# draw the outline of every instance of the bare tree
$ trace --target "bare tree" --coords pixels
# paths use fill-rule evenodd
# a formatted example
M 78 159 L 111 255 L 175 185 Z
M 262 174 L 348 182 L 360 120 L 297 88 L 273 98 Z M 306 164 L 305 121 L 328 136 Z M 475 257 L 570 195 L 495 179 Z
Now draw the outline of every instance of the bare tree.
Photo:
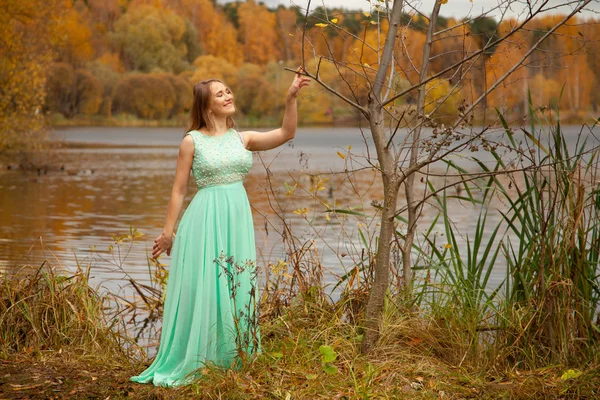
M 302 40 L 302 60 L 306 74 L 324 88 L 356 109 L 367 121 L 375 147 L 377 160 L 370 161 L 380 174 L 383 185 L 383 200 L 374 271 L 374 278 L 366 308 L 365 333 L 362 350 L 367 351 L 376 343 L 386 292 L 390 282 L 390 252 L 395 233 L 396 218 L 399 214 L 398 203 L 399 189 L 404 186 L 407 204 L 404 208 L 408 213 L 406 232 L 401 238 L 402 272 L 405 290 L 409 296 L 413 277 L 412 248 L 423 203 L 416 195 L 415 178 L 426 167 L 452 154 L 468 148 L 476 141 L 482 140 L 487 127 L 465 136 L 458 128 L 471 120 L 474 113 L 491 93 L 512 73 L 521 67 L 541 43 L 591 2 L 591 0 L 570 1 L 570 12 L 559 20 L 530 46 L 523 56 L 504 74 L 489 85 L 483 85 L 483 90 L 470 104 L 460 104 L 458 116 L 452 124 L 445 126 L 430 116 L 454 95 L 464 82 L 472 69 L 481 64 L 480 60 L 497 46 L 522 31 L 533 18 L 553 10 L 549 0 L 529 4 L 523 18 L 514 24 L 508 32 L 483 42 L 480 48 L 462 52 L 457 60 L 436 73 L 431 73 L 430 64 L 434 57 L 444 57 L 448 54 L 432 54 L 433 44 L 443 35 L 493 11 L 500 13 L 502 19 L 515 0 L 506 0 L 484 14 L 464 21 L 456 26 L 438 29 L 437 23 L 441 7 L 446 1 L 437 0 L 429 17 L 418 11 L 409 1 L 399 0 L 392 2 L 386 0 L 377 13 L 377 18 L 383 18 L 387 23 L 387 32 L 383 45 L 373 45 L 365 39 L 366 33 L 361 37 L 331 22 L 326 14 L 323 21 L 345 37 L 362 42 L 355 62 L 335 59 L 331 50 L 326 54 L 317 54 L 307 36 L 307 24 L 304 25 Z M 427 19 L 426 38 L 420 63 L 406 52 L 400 32 L 402 24 L 411 24 L 413 20 L 402 18 L 407 9 Z M 407 58 L 409 67 L 419 76 L 416 82 L 410 82 L 402 88 L 394 87 L 395 77 L 401 70 L 399 57 Z M 319 73 L 322 62 L 333 63 L 346 90 L 342 90 L 323 80 Z M 394 101 L 416 92 L 416 106 L 410 116 L 405 113 L 397 114 L 389 110 Z M 441 77 L 446 77 L 451 86 L 447 93 L 432 104 L 426 95 Z M 377 52 L 377 66 L 366 65 L 360 61 L 365 50 Z M 357 88 L 351 84 L 349 77 L 362 81 L 368 92 L 366 102 L 357 92 Z M 316 59 L 316 71 L 306 69 L 305 52 Z M 403 140 L 395 139 L 401 124 L 410 129 Z M 424 140 L 422 128 L 432 128 L 435 135 Z M 310 1 L 305 13 L 307 18 L 310 11 Z M 425 109 L 434 109 L 427 114 Z M 381 27 L 380 21 L 373 22 Z M 393 122 L 386 126 L 387 121 Z

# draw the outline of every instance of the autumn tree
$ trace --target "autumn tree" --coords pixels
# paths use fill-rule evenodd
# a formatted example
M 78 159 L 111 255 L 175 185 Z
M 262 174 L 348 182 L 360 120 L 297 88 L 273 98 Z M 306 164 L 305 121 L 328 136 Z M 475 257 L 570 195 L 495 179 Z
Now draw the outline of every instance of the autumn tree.
M 7 0 L 0 4 L 0 151 L 29 149 L 36 146 L 44 135 L 44 121 L 42 111 L 45 98 L 45 73 L 55 54 L 56 47 L 62 35 L 59 24 L 68 6 L 64 7 L 62 2 L 52 0 L 48 1 L 34 0 L 29 1 Z
M 198 39 L 200 43 L 203 54 L 212 55 L 224 59 L 234 65 L 240 65 L 244 60 L 242 48 L 238 40 L 238 32 L 234 25 L 228 20 L 226 15 L 209 0 L 186 0 L 174 1 L 170 0 L 167 3 L 171 9 L 175 10 L 181 15 L 185 15 L 194 25 L 198 33 Z
M 594 74 L 595 82 L 600 82 L 600 20 L 588 19 L 583 24 L 581 31 L 583 36 L 586 40 L 586 45 L 585 50 L 587 57 L 587 62 L 591 70 Z M 594 90 L 591 94 L 591 99 L 590 99 L 592 108 L 595 112 L 600 102 L 600 91 Z
M 47 85 L 47 100 L 46 104 L 49 110 L 63 114 L 66 118 L 71 118 L 79 113 L 91 115 L 97 112 L 102 101 L 103 93 L 103 87 L 100 81 L 87 70 L 79 69 L 75 70 L 72 66 L 66 63 L 54 63 L 49 70 Z
M 177 76 L 173 74 L 162 74 L 169 82 L 175 94 L 175 101 L 170 113 L 169 118 L 189 112 L 192 105 L 193 98 L 192 85 L 188 80 L 180 76 Z
M 299 31 L 297 26 L 298 12 L 298 8 L 287 8 L 280 6 L 276 11 L 276 30 L 278 38 L 277 42 L 282 46 L 281 51 L 281 57 L 283 61 L 293 60 L 297 60 L 300 49 L 300 42 L 297 35 Z
M 186 22 L 172 10 L 146 5 L 131 8 L 115 24 L 115 30 L 112 36 L 113 43 L 119 51 L 122 59 L 128 69 L 143 72 L 151 72 L 158 69 L 164 71 L 178 73 L 187 68 L 184 60 L 188 52 L 185 42 Z
M 253 0 L 249 0 L 238 6 L 239 39 L 243 44 L 244 59 L 249 63 L 264 64 L 270 61 L 277 60 L 280 56 L 277 46 L 276 15 L 272 13 L 263 5 L 259 5 Z
M 263 86 L 269 85 L 263 77 L 263 71 L 261 67 L 255 64 L 247 63 L 241 66 L 238 71 L 237 80 L 241 83 L 234 94 L 237 108 L 244 114 L 247 115 L 253 114 L 254 116 L 258 116 L 256 112 L 255 104 L 258 100 Z
M 155 119 L 166 119 L 173 115 L 173 111 L 177 105 L 176 91 L 166 74 L 146 74 L 134 73 L 124 77 L 115 88 L 112 105 L 112 112 L 116 114 L 121 113 L 128 113 L 136 116 L 140 118 Z
M 102 100 L 100 105 L 99 112 L 102 116 L 111 117 L 112 103 L 113 92 L 121 77 L 124 70 L 118 59 L 114 55 L 106 54 L 105 55 L 95 60 L 87 65 L 87 70 L 101 82 L 103 89 Z
M 221 80 L 228 85 L 234 90 L 236 89 L 237 81 L 237 71 L 235 66 L 224 59 L 211 55 L 204 55 L 197 58 L 193 64 L 195 69 L 191 79 L 193 83 L 203 80 L 213 78 Z

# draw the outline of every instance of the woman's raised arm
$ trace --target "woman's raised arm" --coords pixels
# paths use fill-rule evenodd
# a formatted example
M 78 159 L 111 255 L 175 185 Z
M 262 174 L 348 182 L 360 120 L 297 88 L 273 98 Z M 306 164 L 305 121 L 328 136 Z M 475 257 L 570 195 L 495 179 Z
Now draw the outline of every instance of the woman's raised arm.
M 286 108 L 281 128 L 266 132 L 249 131 L 243 132 L 244 144 L 246 148 L 251 151 L 259 151 L 272 149 L 281 145 L 294 138 L 296 132 L 297 122 L 297 103 L 296 99 L 302 87 L 309 86 L 310 78 L 300 75 L 303 68 L 299 67 L 294 79 L 288 91 L 285 102 Z

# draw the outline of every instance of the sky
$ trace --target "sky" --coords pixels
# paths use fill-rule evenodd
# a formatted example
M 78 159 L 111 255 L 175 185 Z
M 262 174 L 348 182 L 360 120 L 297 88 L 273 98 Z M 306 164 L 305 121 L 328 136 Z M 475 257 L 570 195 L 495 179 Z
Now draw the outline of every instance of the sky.
M 528 0 L 449 0 L 446 4 L 442 5 L 440 14 L 445 17 L 453 17 L 457 19 L 461 19 L 468 16 L 473 17 L 489 11 L 501 4 L 502 9 L 506 11 L 506 16 L 513 17 L 518 17 L 523 14 L 528 2 Z M 375 1 L 370 2 L 367 0 L 311 0 L 311 8 L 323 5 L 324 2 L 328 8 L 341 7 L 351 10 L 361 10 L 368 11 L 372 4 L 378 3 Z M 578 2 L 577 0 L 550 0 L 546 7 L 557 7 L 553 12 L 565 14 L 571 11 Z M 289 6 L 296 5 L 304 9 L 309 0 L 262 0 L 268 7 L 276 7 L 279 5 Z M 433 7 L 435 0 L 407 0 L 417 9 L 425 15 L 429 15 Z M 600 0 L 593 0 L 581 15 L 600 18 Z M 501 15 L 500 10 L 496 10 L 489 14 L 499 20 Z M 543 2 L 540 0 L 529 0 L 534 8 Z M 507 10 L 506 4 L 510 2 L 510 6 Z

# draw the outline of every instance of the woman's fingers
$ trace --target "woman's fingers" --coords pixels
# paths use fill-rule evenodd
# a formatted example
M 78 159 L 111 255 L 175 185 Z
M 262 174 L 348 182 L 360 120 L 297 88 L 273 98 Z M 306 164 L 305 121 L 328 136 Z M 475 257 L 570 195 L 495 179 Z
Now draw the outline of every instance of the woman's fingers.
M 155 259 L 161 254 L 165 252 L 166 252 L 168 256 L 170 256 L 172 245 L 172 239 L 170 242 L 165 236 L 161 235 L 153 242 L 155 242 L 152 249 L 152 258 Z

